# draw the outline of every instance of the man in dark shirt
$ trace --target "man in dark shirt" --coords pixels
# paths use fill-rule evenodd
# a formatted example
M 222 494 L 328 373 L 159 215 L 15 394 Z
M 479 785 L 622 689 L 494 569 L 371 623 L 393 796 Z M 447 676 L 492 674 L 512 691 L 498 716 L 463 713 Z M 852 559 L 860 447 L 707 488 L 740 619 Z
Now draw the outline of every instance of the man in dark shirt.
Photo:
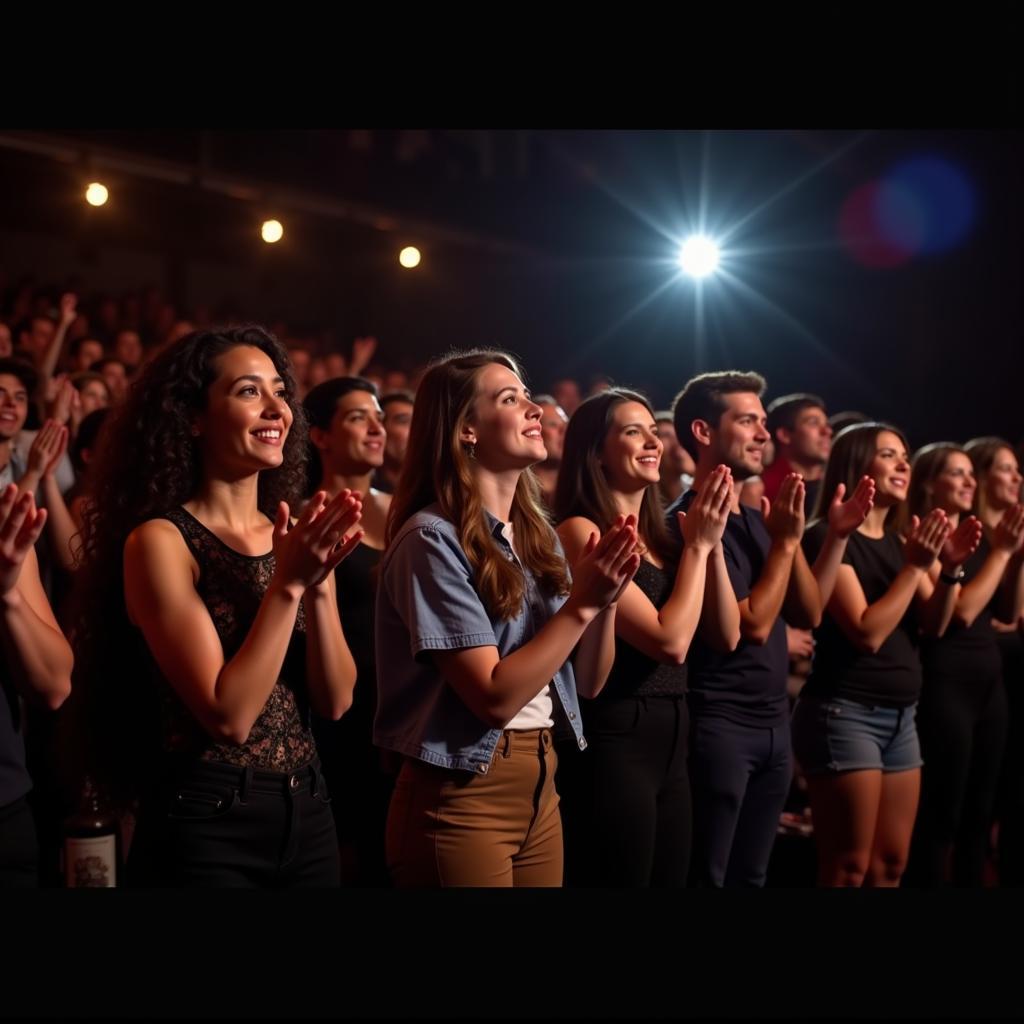
M 812 572 L 799 546 L 805 525 L 803 478 L 792 472 L 783 479 L 774 502 L 763 499 L 761 511 L 734 503 L 722 544 L 740 618 L 740 643 L 732 653 L 718 653 L 695 638 L 690 650 L 691 768 L 694 808 L 693 872 L 698 884 L 763 886 L 769 858 L 792 774 L 788 705 L 786 687 L 788 665 L 785 622 L 802 629 L 816 628 L 831 593 L 849 534 L 862 522 L 871 504 L 871 486 L 865 482 L 845 504 L 838 493 L 828 508 L 829 534 Z M 759 374 L 731 372 L 695 376 L 677 396 L 673 408 L 677 436 L 697 463 L 693 487 L 667 510 L 670 527 L 678 530 L 676 512 L 687 508 L 704 479 L 718 464 L 727 464 L 737 483 L 761 473 L 763 452 L 769 437 L 761 398 L 766 383 Z

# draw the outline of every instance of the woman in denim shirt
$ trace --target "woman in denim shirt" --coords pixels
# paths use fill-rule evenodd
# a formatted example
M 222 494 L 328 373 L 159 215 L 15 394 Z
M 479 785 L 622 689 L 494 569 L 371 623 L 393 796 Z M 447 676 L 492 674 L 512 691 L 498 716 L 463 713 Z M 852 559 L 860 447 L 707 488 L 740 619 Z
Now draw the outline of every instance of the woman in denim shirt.
M 405 465 L 392 504 L 377 601 L 376 630 L 378 697 L 374 742 L 404 756 L 387 825 L 387 860 L 397 886 L 561 885 L 563 858 L 552 733 L 556 720 L 570 727 L 579 747 L 585 747 L 570 655 L 589 678 L 604 680 L 614 657 L 615 603 L 637 568 L 635 517 L 620 516 L 600 540 L 593 534 L 574 566 L 572 581 L 556 535 L 541 510 L 536 481 L 529 468 L 547 457 L 539 422 L 542 409 L 531 401 L 516 362 L 505 353 L 476 350 L 446 357 L 429 369 L 418 390 Z

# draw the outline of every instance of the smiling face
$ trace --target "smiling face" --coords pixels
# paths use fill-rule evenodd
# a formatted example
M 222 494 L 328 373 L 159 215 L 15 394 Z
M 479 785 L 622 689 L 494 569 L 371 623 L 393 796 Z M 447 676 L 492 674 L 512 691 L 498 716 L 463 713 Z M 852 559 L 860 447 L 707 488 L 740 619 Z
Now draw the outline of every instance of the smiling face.
M 910 462 L 906 447 L 898 435 L 890 431 L 881 430 L 876 437 L 875 453 L 866 472 L 875 480 L 875 506 L 880 507 L 890 507 L 906 499 L 910 478 Z
M 21 430 L 27 417 L 29 396 L 25 386 L 19 378 L 11 374 L 0 374 L 0 443 L 11 441 Z
M 760 397 L 755 392 L 732 392 L 721 395 L 725 406 L 716 426 L 708 424 L 701 428 L 702 421 L 695 421 L 694 426 L 698 442 L 704 439 L 704 457 L 710 466 L 724 464 L 730 469 L 735 480 L 742 481 L 763 472 L 765 447 L 770 439 L 766 426 L 766 415 Z
M 640 491 L 659 481 L 663 444 L 658 435 L 657 426 L 651 413 L 641 402 L 628 401 L 616 403 L 601 451 L 600 461 L 610 488 L 623 494 Z
M 243 345 L 228 350 L 217 360 L 218 375 L 208 389 L 206 409 L 196 418 L 195 425 L 199 432 L 198 441 L 206 471 L 232 477 L 280 466 L 283 460 L 283 446 L 293 419 L 284 385 L 272 360 L 259 348 Z
M 547 458 L 540 421 L 542 408 L 530 400 L 529 394 L 519 377 L 508 367 L 498 363 L 489 363 L 480 370 L 476 378 L 477 388 L 469 415 L 460 430 L 460 438 L 464 444 L 474 445 L 474 458 L 481 466 L 494 472 L 525 469 Z
M 988 504 L 994 509 L 1003 510 L 1021 500 L 1022 475 L 1020 471 L 1017 458 L 1011 449 L 1004 447 L 998 450 L 990 468 L 983 478 L 982 485 Z
M 940 471 L 928 485 L 932 507 L 938 507 L 950 514 L 960 513 L 965 514 L 970 513 L 976 490 L 976 483 L 972 463 L 967 453 L 953 451 L 947 454 Z
M 311 439 L 318 449 L 326 471 L 342 474 L 361 474 L 369 472 L 383 464 L 387 435 L 383 423 L 383 414 L 377 398 L 369 391 L 353 390 L 343 395 L 338 401 L 328 431 L 313 426 L 310 431 Z

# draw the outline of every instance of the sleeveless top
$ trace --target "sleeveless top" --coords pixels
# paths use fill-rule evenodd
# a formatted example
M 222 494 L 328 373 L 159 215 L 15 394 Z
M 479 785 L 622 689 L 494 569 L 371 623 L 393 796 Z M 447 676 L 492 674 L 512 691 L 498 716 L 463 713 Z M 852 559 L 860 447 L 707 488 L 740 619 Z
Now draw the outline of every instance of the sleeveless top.
M 305 665 L 306 626 L 304 605 L 300 602 L 292 636 L 280 674 L 245 743 L 237 745 L 217 740 L 206 732 L 153 663 L 160 689 L 162 750 L 166 753 L 219 761 L 238 766 L 289 772 L 312 761 L 317 752 L 311 728 Z M 179 529 L 200 570 L 196 588 L 209 612 L 223 648 L 225 663 L 236 654 L 249 632 L 276 566 L 274 555 L 249 556 L 233 550 L 182 507 L 162 515 Z

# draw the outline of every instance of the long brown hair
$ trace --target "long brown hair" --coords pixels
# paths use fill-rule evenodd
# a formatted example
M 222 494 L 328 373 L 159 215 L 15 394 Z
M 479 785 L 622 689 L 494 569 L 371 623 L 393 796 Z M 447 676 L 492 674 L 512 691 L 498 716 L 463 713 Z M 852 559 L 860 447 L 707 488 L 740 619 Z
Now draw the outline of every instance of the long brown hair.
M 909 453 L 909 446 L 906 436 L 898 427 L 882 422 L 870 421 L 851 425 L 842 430 L 835 436 L 811 520 L 813 522 L 827 515 L 828 509 L 839 483 L 845 484 L 847 497 L 853 494 L 862 476 L 867 474 L 876 452 L 878 435 L 883 432 L 891 432 L 899 438 Z M 907 502 L 902 502 L 890 509 L 885 522 L 886 528 L 895 528 L 896 520 Z
M 523 375 L 513 356 L 500 351 L 477 349 L 451 353 L 430 365 L 417 390 L 406 455 L 388 515 L 386 534 L 389 545 L 406 521 L 426 506 L 437 503 L 443 516 L 453 523 L 473 571 L 478 593 L 490 613 L 508 621 L 520 613 L 525 595 L 525 580 L 516 565 L 507 559 L 490 531 L 468 454 L 459 438 L 463 425 L 471 418 L 481 371 L 490 364 L 502 364 L 523 380 Z M 550 593 L 569 593 L 569 577 L 556 535 L 542 508 L 539 487 L 532 470 L 527 469 L 519 475 L 510 513 L 519 560 Z
M 985 511 L 988 503 L 984 494 L 985 482 L 1000 451 L 1004 449 L 1016 456 L 1013 446 L 1003 438 L 995 436 L 986 436 L 970 440 L 965 444 L 964 449 L 972 461 L 977 482 L 974 503 L 974 513 L 980 515 Z
M 952 442 L 935 442 L 921 448 L 914 454 L 911 465 L 912 469 L 907 501 L 902 505 L 896 521 L 898 529 L 903 530 L 904 526 L 909 524 L 910 518 L 915 515 L 922 519 L 934 508 L 932 496 L 928 487 L 944 470 L 950 453 L 966 454 L 963 447 Z
M 627 389 L 617 387 L 608 389 L 586 399 L 574 412 L 568 425 L 554 499 L 555 519 L 560 522 L 572 516 L 583 516 L 593 521 L 602 532 L 608 529 L 620 513 L 613 498 L 601 460 L 601 451 L 611 428 L 616 407 L 627 402 L 640 403 L 654 417 L 652 406 L 643 395 Z M 663 562 L 673 562 L 679 559 L 679 547 L 673 541 L 665 525 L 660 492 L 657 484 L 650 484 L 644 489 L 638 521 L 638 531 L 649 549 Z

